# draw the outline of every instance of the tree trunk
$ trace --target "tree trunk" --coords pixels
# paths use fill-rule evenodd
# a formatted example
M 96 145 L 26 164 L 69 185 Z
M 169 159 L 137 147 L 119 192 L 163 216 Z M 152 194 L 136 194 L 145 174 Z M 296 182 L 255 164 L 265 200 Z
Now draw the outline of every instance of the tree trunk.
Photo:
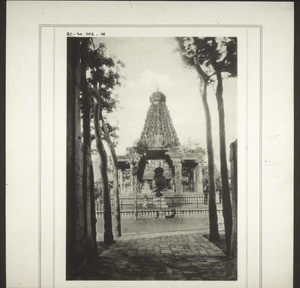
M 138 217 L 138 180 L 137 182 L 135 178 L 133 181 L 134 181 L 134 185 L 133 188 L 134 186 L 135 200 L 135 218 L 137 221 Z
M 92 161 L 90 163 L 90 177 L 91 197 L 90 201 L 91 209 L 91 218 L 92 232 L 92 236 L 95 247 L 97 250 L 97 237 L 96 226 L 97 220 L 96 216 L 95 199 L 95 194 L 94 179 L 94 175 Z
M 81 49 L 81 84 L 82 98 L 81 102 L 82 106 L 83 138 L 83 200 L 84 206 L 83 204 L 84 214 L 84 234 L 86 238 L 88 232 L 87 223 L 87 196 L 89 183 L 87 175 L 88 175 L 88 157 L 90 145 L 91 144 L 90 137 L 90 110 L 89 94 L 87 88 L 86 74 L 87 66 L 86 59 L 86 55 L 88 44 L 88 38 L 82 40 Z
M 237 258 L 237 201 L 238 203 L 237 187 L 237 139 L 235 142 L 231 143 L 230 148 L 230 160 L 231 166 L 230 164 L 231 170 L 231 184 L 230 184 L 232 200 L 232 204 L 233 224 L 232 228 L 231 247 L 231 252 L 230 256 L 231 258 L 236 260 Z
M 84 191 L 85 227 L 85 233 L 87 234 L 88 229 L 87 228 L 88 223 L 90 223 L 93 243 L 95 249 L 97 249 L 96 236 L 96 222 L 95 205 L 94 186 L 93 167 L 91 157 L 91 133 L 90 129 L 91 114 L 91 97 L 88 89 L 86 76 L 87 64 L 87 55 L 89 38 L 85 38 L 82 40 L 81 55 L 81 85 L 82 97 L 83 119 L 83 175 Z M 89 203 L 90 207 L 90 215 L 87 215 L 87 207 Z M 90 200 L 87 204 L 87 193 L 91 194 L 90 195 Z M 90 178 L 88 179 L 87 175 L 90 175 Z M 88 217 L 90 217 L 90 221 L 88 221 Z
M 103 203 L 104 209 L 103 207 L 104 229 L 104 242 L 107 246 L 114 242 L 112 230 L 111 206 L 110 199 L 109 183 L 108 179 L 107 168 L 107 155 L 101 138 L 99 121 L 100 103 L 100 97 L 101 96 L 97 95 L 94 100 L 95 101 L 94 106 L 94 120 L 95 136 L 97 149 L 100 157 L 100 170 L 102 178 L 103 184 Z
M 76 227 L 77 221 L 76 214 L 76 199 L 75 186 L 76 171 L 75 167 L 76 159 L 75 155 L 76 153 L 76 140 L 78 135 L 76 132 L 77 120 L 77 112 L 76 103 L 79 98 L 80 76 L 80 45 L 78 39 L 69 37 L 67 40 L 67 111 L 67 151 L 67 187 L 66 220 L 67 231 L 66 236 L 66 279 L 68 280 L 73 279 L 74 273 L 81 262 L 81 254 L 79 249 L 75 249 L 76 245 L 77 231 Z
M 208 82 L 201 77 L 202 80 L 200 84 L 200 92 L 202 99 L 203 106 L 205 114 L 206 124 L 206 139 L 207 145 L 208 165 L 208 169 L 209 191 L 209 211 L 210 233 L 210 241 L 219 241 L 220 239 L 218 228 L 218 220 L 216 202 L 215 190 L 214 163 L 214 156 L 212 136 L 211 120 L 210 111 L 207 100 L 207 88 Z
M 107 128 L 105 123 L 103 119 L 102 118 L 102 123 L 104 134 L 105 139 L 109 146 L 111 155 L 112 155 L 113 161 L 112 160 L 113 166 L 113 185 L 114 205 L 114 214 L 113 212 L 114 218 L 114 231 L 115 235 L 120 236 L 121 236 L 121 218 L 119 192 L 119 186 L 118 169 L 118 165 L 116 153 Z
M 223 82 L 221 74 L 218 70 L 217 72 L 217 80 L 218 82 L 216 92 L 216 97 L 218 106 L 219 120 L 219 130 L 220 152 L 220 160 L 222 188 L 222 195 L 223 211 L 225 231 L 226 245 L 226 251 L 227 256 L 230 256 L 231 246 L 232 222 L 232 211 L 230 193 L 228 174 L 227 160 L 226 153 L 226 144 L 225 121 L 225 115 L 223 101 Z

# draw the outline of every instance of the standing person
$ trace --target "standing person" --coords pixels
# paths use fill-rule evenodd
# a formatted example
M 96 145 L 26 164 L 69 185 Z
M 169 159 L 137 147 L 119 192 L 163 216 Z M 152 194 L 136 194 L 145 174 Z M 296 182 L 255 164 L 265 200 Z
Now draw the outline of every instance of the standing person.
M 143 208 L 146 208 L 147 210 L 148 206 L 148 196 L 146 193 L 144 196 L 143 204 Z
M 222 202 L 222 188 L 220 179 L 218 178 L 216 181 L 216 190 L 219 194 L 219 204 L 223 203 Z

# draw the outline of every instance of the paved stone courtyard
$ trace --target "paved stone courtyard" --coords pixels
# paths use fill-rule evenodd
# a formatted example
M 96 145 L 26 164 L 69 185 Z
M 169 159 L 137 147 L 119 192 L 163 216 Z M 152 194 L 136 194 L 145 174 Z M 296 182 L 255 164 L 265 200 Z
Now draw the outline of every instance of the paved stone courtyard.
M 209 229 L 209 222 L 208 218 L 184 218 L 162 219 L 149 218 L 147 219 L 122 219 L 121 222 L 122 235 L 135 234 L 147 234 L 156 235 L 156 233 L 167 232 L 174 233 L 172 232 L 181 231 L 188 232 L 195 231 L 199 232 L 208 233 Z M 103 240 L 103 226 L 104 226 L 102 218 L 97 218 L 97 241 L 102 242 Z M 219 220 L 219 231 L 221 232 L 224 228 L 224 224 Z
M 235 264 L 226 258 L 222 250 L 211 242 L 199 232 L 191 231 L 176 231 L 174 232 L 164 232 L 135 235 L 127 235 L 117 238 L 114 244 L 107 248 L 102 248 L 99 252 L 98 258 L 85 269 L 77 279 L 106 280 L 224 280 L 235 279 Z

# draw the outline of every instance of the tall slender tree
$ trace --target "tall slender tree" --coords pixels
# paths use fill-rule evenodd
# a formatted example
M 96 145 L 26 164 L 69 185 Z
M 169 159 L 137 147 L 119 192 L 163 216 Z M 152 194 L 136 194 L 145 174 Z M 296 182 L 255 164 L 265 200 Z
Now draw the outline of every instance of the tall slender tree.
M 89 60 L 90 75 L 89 80 L 93 90 L 94 100 L 94 108 L 93 113 L 96 144 L 102 162 L 101 173 L 103 182 L 103 189 L 104 219 L 106 230 L 110 231 L 112 229 L 107 225 L 111 225 L 111 214 L 110 198 L 107 174 L 107 155 L 103 143 L 103 138 L 107 143 L 113 159 L 113 184 L 114 206 L 114 218 L 115 236 L 121 236 L 121 224 L 118 182 L 118 175 L 117 158 L 114 147 L 114 143 L 110 137 L 116 133 L 112 126 L 105 122 L 103 113 L 109 113 L 115 110 L 118 102 L 114 93 L 115 87 L 120 85 L 120 75 L 119 70 L 123 65 L 123 63 L 114 57 L 107 55 L 106 49 L 105 45 L 100 43 L 97 49 L 90 49 Z M 104 185 L 105 179 L 107 179 L 107 184 Z M 104 172 L 103 165 L 106 167 Z M 106 172 L 106 176 L 102 174 Z
M 237 39 L 234 37 L 205 37 L 201 38 L 195 37 L 189 37 L 187 38 L 179 38 L 181 44 L 180 46 L 184 53 L 183 53 L 185 61 L 190 65 L 194 66 L 203 79 L 207 79 L 208 83 L 216 82 L 216 87 L 215 94 L 218 106 L 219 120 L 220 159 L 223 206 L 223 210 L 226 240 L 227 254 L 229 257 L 231 246 L 232 220 L 232 212 L 229 186 L 227 160 L 226 153 L 225 113 L 224 111 L 223 90 L 223 81 L 224 77 L 235 77 L 237 74 Z
M 104 220 L 104 243 L 107 245 L 113 244 L 114 240 L 112 230 L 111 208 L 109 183 L 107 171 L 107 154 L 104 147 L 103 141 L 101 136 L 100 119 L 99 115 L 100 113 L 100 95 L 96 85 L 92 91 L 92 93 L 94 100 L 94 124 L 96 144 L 97 149 L 101 160 L 100 163 L 100 170 L 103 182 L 103 196 L 104 212 L 103 216 Z
M 225 112 L 224 110 L 223 89 L 223 77 L 235 77 L 237 74 L 237 40 L 233 37 L 229 37 L 227 38 L 213 38 L 208 40 L 211 51 L 208 55 L 210 63 L 216 76 L 217 84 L 215 94 L 217 102 L 219 118 L 219 131 L 220 153 L 220 164 L 222 188 L 222 197 L 225 231 L 227 255 L 230 256 L 231 252 L 232 223 L 232 209 L 228 174 L 228 170 L 226 148 Z
M 87 216 L 87 208 L 89 204 L 91 212 L 91 217 L 90 221 L 94 246 L 97 247 L 96 240 L 96 225 L 95 204 L 94 185 L 93 172 L 93 168 L 91 158 L 91 108 L 91 98 L 88 89 L 88 85 L 86 76 L 88 59 L 88 53 L 91 40 L 90 38 L 83 38 L 81 42 L 81 80 L 81 94 L 82 92 L 81 102 L 83 134 L 83 179 L 84 183 L 83 187 L 84 191 L 84 198 L 85 206 L 84 204 L 85 214 L 85 234 L 87 234 L 87 225 L 88 221 Z M 91 203 L 87 203 L 88 199 L 87 198 L 88 191 L 90 193 L 89 202 Z
M 113 184 L 114 206 L 114 232 L 116 236 L 121 236 L 121 218 L 119 194 L 118 171 L 118 165 L 117 158 L 115 150 L 115 146 L 112 140 L 111 139 L 109 129 L 110 125 L 106 124 L 101 113 L 102 119 L 101 118 L 102 124 L 102 128 L 104 136 L 104 138 L 108 144 L 112 157 L 113 173 Z
M 205 115 L 206 125 L 206 142 L 207 146 L 208 166 L 209 197 L 209 212 L 210 234 L 210 241 L 219 241 L 220 237 L 218 227 L 218 222 L 216 202 L 215 194 L 214 159 L 213 142 L 212 135 L 211 118 L 210 111 L 207 99 L 207 87 L 210 82 L 210 76 L 202 70 L 201 64 L 202 60 L 200 51 L 194 46 L 192 41 L 188 38 L 177 38 L 179 46 L 179 50 L 185 63 L 189 66 L 195 68 L 198 74 L 200 79 L 200 83 L 199 90 L 202 100 Z

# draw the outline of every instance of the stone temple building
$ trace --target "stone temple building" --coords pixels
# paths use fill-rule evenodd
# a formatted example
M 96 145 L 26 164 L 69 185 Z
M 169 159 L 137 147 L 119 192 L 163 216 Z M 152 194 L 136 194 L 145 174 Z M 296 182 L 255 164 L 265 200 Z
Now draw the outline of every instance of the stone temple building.
M 167 190 L 179 194 L 185 192 L 190 192 L 203 193 L 202 172 L 202 167 L 200 155 L 184 153 L 181 148 L 179 140 L 166 103 L 166 95 L 157 89 L 150 97 L 150 105 L 146 117 L 143 130 L 138 141 L 145 149 L 143 156 L 137 155 L 133 158 L 129 156 L 118 156 L 118 161 L 120 190 L 121 194 L 133 192 L 134 183 L 138 182 L 136 173 L 134 171 L 143 167 L 143 171 L 139 171 L 141 175 L 139 181 L 141 182 L 142 192 L 153 189 L 154 183 L 153 179 L 155 174 L 154 170 L 161 166 L 164 170 L 163 176 L 167 179 Z M 138 165 L 142 157 L 146 165 Z

